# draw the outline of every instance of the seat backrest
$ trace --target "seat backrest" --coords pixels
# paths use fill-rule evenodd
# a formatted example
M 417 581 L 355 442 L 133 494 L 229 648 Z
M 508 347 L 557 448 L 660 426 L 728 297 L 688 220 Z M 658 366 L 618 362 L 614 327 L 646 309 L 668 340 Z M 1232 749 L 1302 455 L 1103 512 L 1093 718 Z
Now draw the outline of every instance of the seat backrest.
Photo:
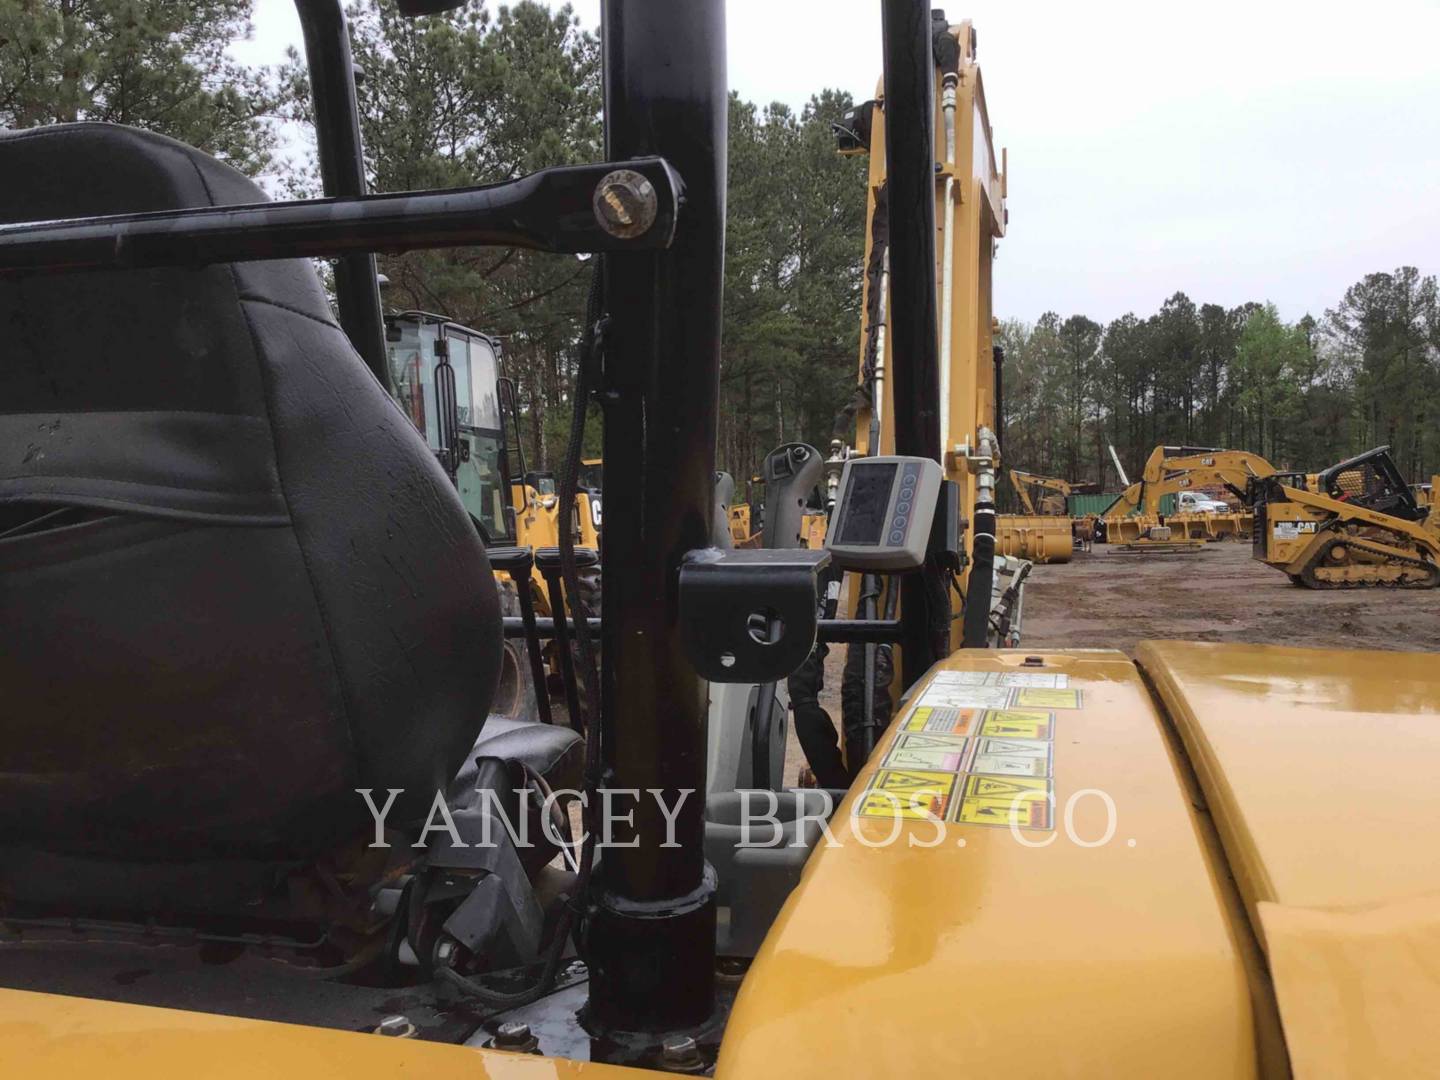
M 357 356 L 339 328 L 310 263 L 282 261 L 183 269 L 27 277 L 0 282 L 0 757 L 0 829 L 9 844 L 125 859 L 304 856 L 373 827 L 358 787 L 404 788 L 391 820 L 418 819 L 455 774 L 484 721 L 497 676 L 502 641 L 496 592 L 483 547 L 454 489 L 409 421 Z M 264 193 L 244 176 L 192 148 L 153 134 L 110 125 L 75 124 L 0 134 L 0 223 L 265 201 Z

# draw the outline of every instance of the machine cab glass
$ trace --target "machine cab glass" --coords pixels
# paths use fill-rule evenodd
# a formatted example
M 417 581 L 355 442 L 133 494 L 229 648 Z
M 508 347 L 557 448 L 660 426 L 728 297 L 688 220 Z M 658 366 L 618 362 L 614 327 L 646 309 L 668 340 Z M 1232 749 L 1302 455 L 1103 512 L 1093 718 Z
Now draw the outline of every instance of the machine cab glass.
M 489 540 L 506 537 L 505 497 L 506 487 L 502 471 L 503 437 L 497 382 L 500 373 L 498 344 L 486 336 L 434 316 L 408 312 L 387 319 L 387 344 L 396 398 L 432 450 L 444 459 L 449 448 L 442 444 L 445 422 L 439 413 L 446 396 L 437 392 L 437 368 L 446 359 L 454 373 L 455 426 L 459 443 L 457 459 L 450 463 L 463 504 L 483 527 Z

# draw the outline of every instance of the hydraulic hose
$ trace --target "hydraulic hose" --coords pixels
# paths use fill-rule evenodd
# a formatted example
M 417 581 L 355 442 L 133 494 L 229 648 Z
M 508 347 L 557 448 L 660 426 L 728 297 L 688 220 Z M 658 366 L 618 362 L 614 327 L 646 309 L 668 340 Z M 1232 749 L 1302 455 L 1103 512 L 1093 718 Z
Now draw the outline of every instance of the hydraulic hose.
M 981 464 L 977 472 L 977 496 L 974 511 L 971 564 L 966 591 L 966 602 L 963 617 L 962 646 L 968 648 L 986 648 L 989 642 L 990 612 L 993 587 L 996 540 L 996 509 L 994 501 L 995 476 L 994 467 L 995 452 L 994 435 L 988 428 L 981 428 L 978 437 Z

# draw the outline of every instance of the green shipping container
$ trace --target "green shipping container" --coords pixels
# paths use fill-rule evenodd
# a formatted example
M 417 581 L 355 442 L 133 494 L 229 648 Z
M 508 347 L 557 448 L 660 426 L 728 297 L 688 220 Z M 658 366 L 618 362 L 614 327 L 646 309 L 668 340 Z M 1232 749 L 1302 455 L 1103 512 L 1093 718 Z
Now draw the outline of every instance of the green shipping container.
M 1082 517 L 1088 514 L 1102 515 L 1105 511 L 1119 496 L 1119 492 L 1097 494 L 1079 494 L 1068 496 L 1068 511 L 1071 516 Z M 1160 512 L 1167 515 L 1175 511 L 1176 497 L 1172 494 L 1161 499 Z

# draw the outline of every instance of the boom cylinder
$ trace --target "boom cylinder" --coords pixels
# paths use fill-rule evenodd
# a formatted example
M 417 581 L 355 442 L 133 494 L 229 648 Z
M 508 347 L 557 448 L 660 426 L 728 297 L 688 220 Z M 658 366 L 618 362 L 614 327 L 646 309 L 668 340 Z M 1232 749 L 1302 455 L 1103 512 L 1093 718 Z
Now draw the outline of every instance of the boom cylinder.
M 723 0 L 672 3 L 605 0 L 603 18 L 606 144 L 613 161 L 665 151 L 684 183 L 684 202 L 672 247 L 667 251 L 606 256 L 603 390 L 606 497 L 603 544 L 602 727 L 604 783 L 619 814 L 634 809 L 636 847 L 608 847 L 596 868 L 586 938 L 591 973 L 588 1021 L 599 1029 L 654 1032 L 696 1026 L 714 1010 L 715 877 L 703 854 L 707 687 L 682 651 L 677 599 L 679 566 L 687 552 L 710 545 L 717 415 L 725 204 L 727 114 Z M 676 815 L 670 833 L 658 798 Z

